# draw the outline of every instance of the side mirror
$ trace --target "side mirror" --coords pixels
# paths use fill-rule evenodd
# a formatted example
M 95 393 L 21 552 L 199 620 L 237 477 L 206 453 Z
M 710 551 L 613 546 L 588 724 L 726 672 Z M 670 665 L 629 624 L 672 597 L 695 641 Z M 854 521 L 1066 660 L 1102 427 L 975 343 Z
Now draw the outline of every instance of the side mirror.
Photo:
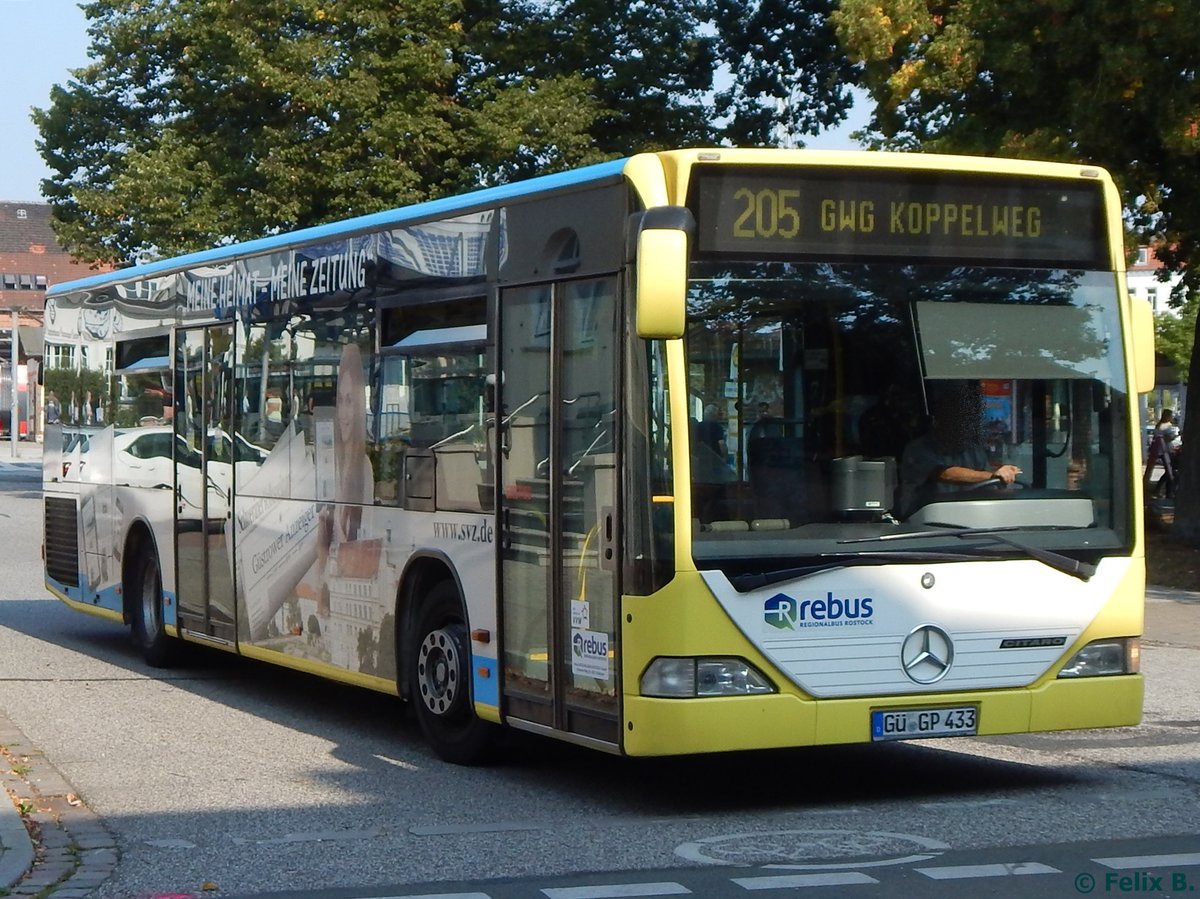
M 1150 303 L 1145 299 L 1131 298 L 1131 310 L 1134 392 L 1141 394 L 1151 391 L 1155 385 L 1155 344 L 1153 312 Z
M 696 226 L 691 211 L 684 207 L 665 206 L 652 208 L 641 215 L 637 227 L 636 252 L 636 326 L 639 337 L 650 339 L 674 339 L 684 335 L 686 320 L 686 301 L 689 249 Z

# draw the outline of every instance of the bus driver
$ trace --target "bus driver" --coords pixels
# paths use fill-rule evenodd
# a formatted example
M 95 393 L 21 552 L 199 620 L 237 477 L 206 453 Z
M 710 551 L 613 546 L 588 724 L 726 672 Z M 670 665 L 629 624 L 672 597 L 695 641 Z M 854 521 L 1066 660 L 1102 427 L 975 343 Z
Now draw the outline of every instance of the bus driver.
M 938 494 L 964 490 L 995 480 L 1010 487 L 1022 472 L 1017 466 L 989 458 L 983 430 L 983 404 L 977 381 L 948 381 L 931 383 L 928 393 L 930 427 L 922 434 L 909 442 L 905 448 L 900 462 L 900 513 L 906 516 Z

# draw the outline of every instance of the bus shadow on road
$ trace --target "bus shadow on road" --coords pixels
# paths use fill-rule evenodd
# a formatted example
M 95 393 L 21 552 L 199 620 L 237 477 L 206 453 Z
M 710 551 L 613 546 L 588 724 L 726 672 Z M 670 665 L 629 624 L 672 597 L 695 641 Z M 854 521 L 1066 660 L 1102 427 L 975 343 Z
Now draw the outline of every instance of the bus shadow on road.
M 896 800 L 1000 796 L 1098 782 L 1104 776 L 1071 759 L 1058 765 L 1028 764 L 980 754 L 980 742 L 937 741 L 820 747 L 648 759 L 625 758 L 519 732 L 503 732 L 494 763 L 485 769 L 459 769 L 474 786 L 526 796 L 533 791 L 599 804 L 601 813 L 642 817 L 683 816 L 787 809 L 808 810 Z M 131 644 L 127 630 L 116 623 L 79 616 L 50 599 L 0 602 L 0 626 L 114 667 L 112 679 L 157 681 L 217 705 L 225 712 L 240 712 L 328 742 L 330 755 L 343 765 L 314 764 L 310 777 L 359 795 L 411 789 L 409 771 L 455 770 L 435 757 L 398 699 L 204 647 L 188 646 L 185 665 L 162 670 L 148 667 Z M 203 708 L 185 701 L 186 715 L 204 714 Z

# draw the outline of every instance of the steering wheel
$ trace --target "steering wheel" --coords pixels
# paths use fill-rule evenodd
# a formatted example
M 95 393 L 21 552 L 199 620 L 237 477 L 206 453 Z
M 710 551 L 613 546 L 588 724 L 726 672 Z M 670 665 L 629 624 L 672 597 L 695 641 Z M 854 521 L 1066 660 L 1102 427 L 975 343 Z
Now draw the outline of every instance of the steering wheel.
M 1002 478 L 996 476 L 992 476 L 985 480 L 968 485 L 963 488 L 966 491 L 973 491 L 1000 487 L 1002 488 L 1006 486 Z
M 1015 480 L 1010 484 L 1006 485 L 1002 478 L 994 475 L 987 479 L 967 486 L 963 488 L 966 491 L 972 491 L 984 489 L 999 488 L 1021 489 L 1031 487 L 1028 483 L 1019 480 Z

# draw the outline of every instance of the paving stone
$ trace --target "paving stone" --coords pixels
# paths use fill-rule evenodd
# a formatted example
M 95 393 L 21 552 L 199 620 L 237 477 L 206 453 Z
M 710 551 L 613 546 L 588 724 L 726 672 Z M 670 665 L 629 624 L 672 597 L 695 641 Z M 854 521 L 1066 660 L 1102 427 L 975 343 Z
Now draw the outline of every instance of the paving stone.
M 83 835 L 73 834 L 76 846 L 81 850 L 96 849 L 115 849 L 116 845 L 115 841 L 111 836 L 105 833 L 90 835 Z
M 40 838 L 41 845 L 48 850 L 68 850 L 74 845 L 74 841 L 70 834 L 58 827 L 52 828 L 43 828 Z

